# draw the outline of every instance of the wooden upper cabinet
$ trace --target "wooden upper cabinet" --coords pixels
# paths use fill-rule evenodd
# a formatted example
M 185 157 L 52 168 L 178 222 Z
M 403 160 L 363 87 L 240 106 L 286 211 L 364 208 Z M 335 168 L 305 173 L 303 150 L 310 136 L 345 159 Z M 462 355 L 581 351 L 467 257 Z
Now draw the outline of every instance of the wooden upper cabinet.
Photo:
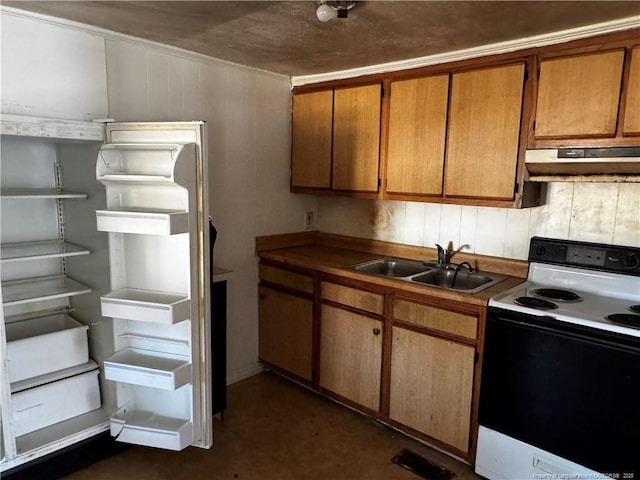
M 429 195 L 442 195 L 443 170 L 449 82 L 449 74 L 441 75 L 391 82 L 389 125 L 387 159 L 386 192 Z
M 291 187 L 299 187 L 331 188 L 332 115 L 333 111 L 333 90 L 293 95 L 293 102 Z
M 631 55 L 630 68 L 627 87 L 627 95 L 625 105 L 623 124 L 623 135 L 640 135 L 640 45 L 631 49 Z
M 615 137 L 624 61 L 624 49 L 610 51 L 542 60 L 540 67 L 536 114 L 535 138 L 582 138 Z
M 452 78 L 445 171 L 445 195 L 452 196 L 513 199 L 516 177 L 525 68 L 524 62 L 511 65 L 454 73 Z
M 333 179 L 332 186 L 334 190 L 341 190 L 371 192 L 377 192 L 378 187 L 381 92 L 381 84 L 335 89 L 334 94 L 333 133 Z

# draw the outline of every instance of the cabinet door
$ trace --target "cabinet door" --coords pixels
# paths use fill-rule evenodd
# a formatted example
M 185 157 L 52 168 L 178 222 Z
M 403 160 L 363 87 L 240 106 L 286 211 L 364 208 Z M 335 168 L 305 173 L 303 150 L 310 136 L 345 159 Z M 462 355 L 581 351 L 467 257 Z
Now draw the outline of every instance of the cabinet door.
M 393 326 L 390 393 L 390 418 L 465 452 L 469 450 L 469 440 L 475 351 L 473 347 Z
M 582 138 L 615 136 L 624 57 L 624 50 L 620 49 L 615 51 L 545 60 L 541 61 L 537 104 L 535 134 L 536 138 L 582 137 Z
M 312 379 L 312 341 L 313 305 L 311 300 L 284 293 L 262 286 L 259 289 L 259 353 L 260 359 L 309 381 Z
M 387 192 L 432 195 L 440 195 L 442 190 L 445 138 L 448 96 L 449 76 L 445 74 L 436 76 L 392 82 L 391 86 L 388 151 L 387 156 L 387 183 L 386 188 Z
M 623 135 L 640 135 L 640 46 L 632 49 L 628 84 L 624 118 L 623 123 Z
M 338 89 L 334 93 L 333 157 L 333 189 L 340 190 L 377 192 L 378 186 L 381 89 L 380 84 L 366 86 Z
M 483 69 L 452 74 L 452 80 L 445 174 L 445 194 L 451 196 L 478 197 L 509 199 L 513 198 L 517 164 L 525 64 L 516 64 L 507 66 Z
M 292 170 L 291 187 L 306 187 L 331 188 L 331 156 L 332 134 L 333 90 L 325 91 L 294 95 L 293 100 L 292 141 Z
M 327 305 L 323 305 L 321 319 L 320 386 L 350 400 L 375 411 L 379 410 L 382 349 L 382 322 L 371 318 Z

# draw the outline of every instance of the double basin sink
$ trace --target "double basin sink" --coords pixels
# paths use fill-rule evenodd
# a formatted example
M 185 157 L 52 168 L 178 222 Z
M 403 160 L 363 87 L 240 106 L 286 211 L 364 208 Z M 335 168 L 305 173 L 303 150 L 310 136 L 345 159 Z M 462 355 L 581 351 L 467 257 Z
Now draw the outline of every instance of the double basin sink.
M 397 279 L 444 289 L 469 293 L 476 293 L 493 285 L 505 279 L 504 275 L 473 272 L 464 267 L 460 268 L 455 265 L 439 265 L 434 262 L 423 262 L 411 260 L 386 257 L 363 263 L 350 267 L 362 273 Z

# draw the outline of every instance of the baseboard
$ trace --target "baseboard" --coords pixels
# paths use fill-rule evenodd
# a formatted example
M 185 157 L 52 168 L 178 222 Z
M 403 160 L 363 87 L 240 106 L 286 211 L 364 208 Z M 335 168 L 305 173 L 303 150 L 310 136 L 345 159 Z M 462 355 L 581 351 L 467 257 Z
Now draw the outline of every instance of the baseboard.
M 243 366 L 244 367 L 234 369 L 228 372 L 227 379 L 227 386 L 255 375 L 264 371 L 264 367 L 261 363 L 257 362 L 255 364 L 251 364 Z

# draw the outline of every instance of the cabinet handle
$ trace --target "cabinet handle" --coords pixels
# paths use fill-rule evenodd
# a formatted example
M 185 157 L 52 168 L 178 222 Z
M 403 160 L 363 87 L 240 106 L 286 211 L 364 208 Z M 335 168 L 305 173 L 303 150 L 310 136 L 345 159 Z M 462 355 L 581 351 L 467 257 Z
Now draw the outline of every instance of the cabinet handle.
M 381 331 L 379 328 L 374 328 L 373 330 L 373 334 L 377 336 L 378 335 L 380 335 Z
M 264 299 L 266 298 L 266 294 L 260 294 L 259 297 L 260 299 Z

